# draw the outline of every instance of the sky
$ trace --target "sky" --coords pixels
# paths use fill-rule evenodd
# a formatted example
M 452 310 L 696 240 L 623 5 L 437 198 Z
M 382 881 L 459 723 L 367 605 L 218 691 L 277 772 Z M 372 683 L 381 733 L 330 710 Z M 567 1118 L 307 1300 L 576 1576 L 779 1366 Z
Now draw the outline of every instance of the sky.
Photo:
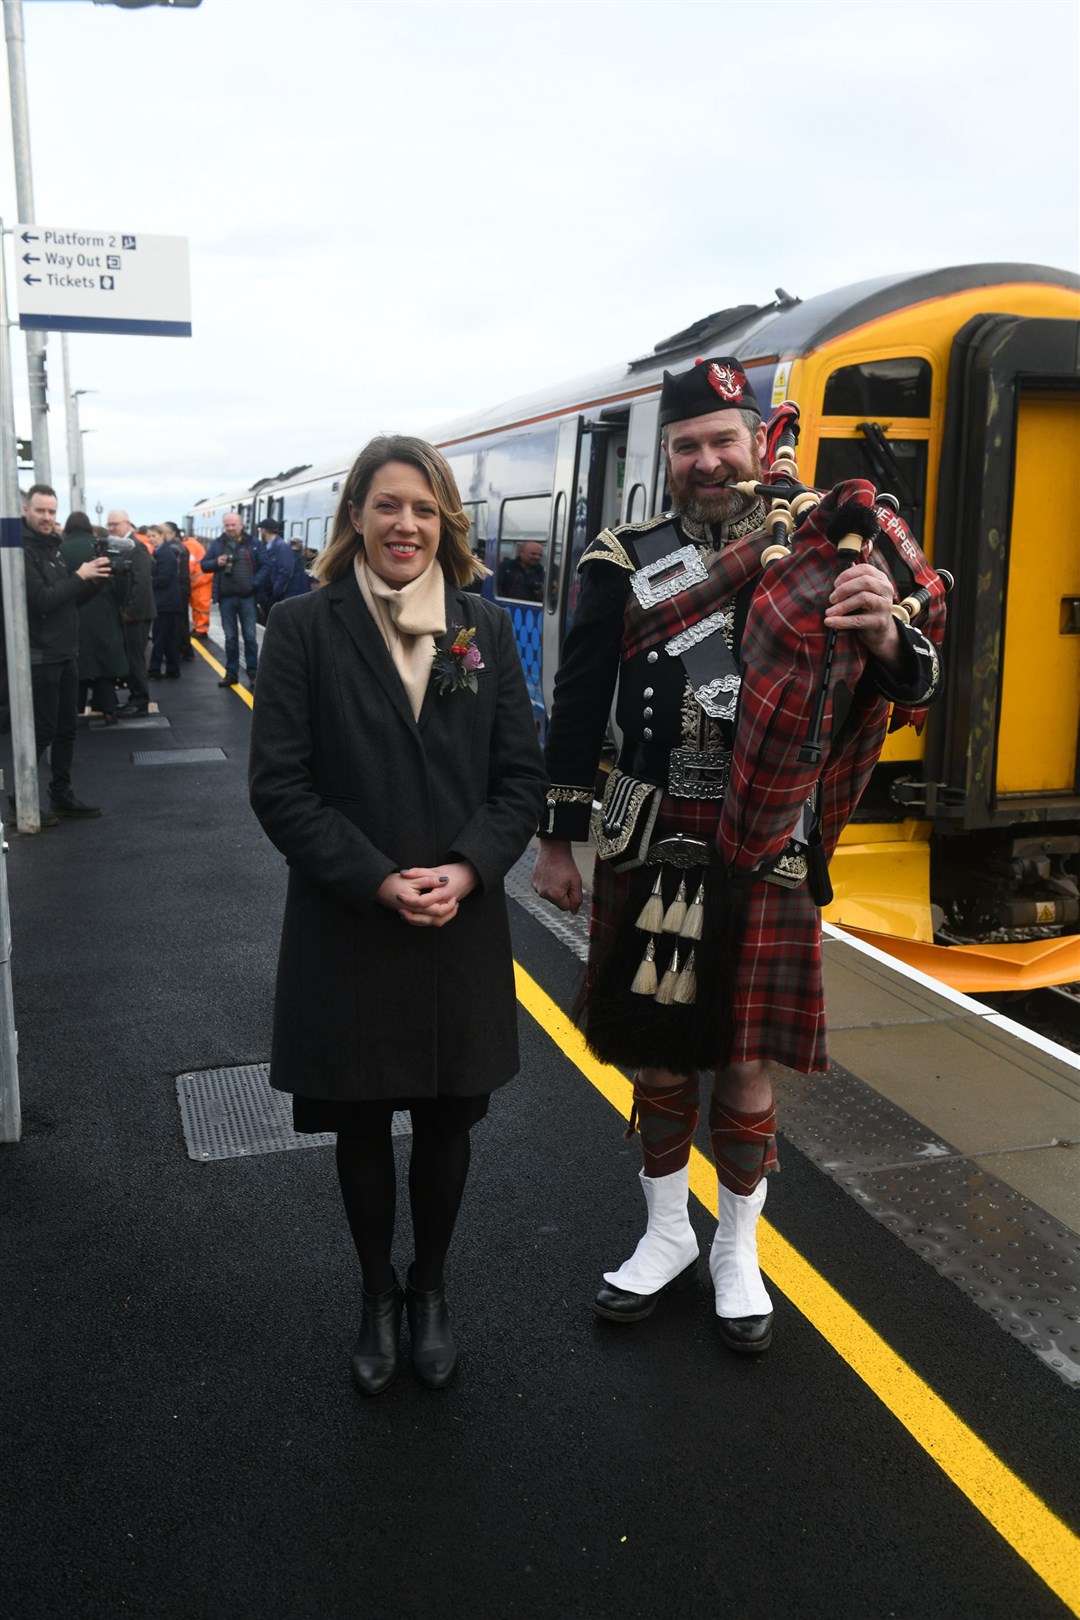
M 182 517 L 196 500 L 303 463 L 350 457 L 376 431 L 413 431 L 647 352 L 658 339 L 721 307 L 770 301 L 777 286 L 804 298 L 875 275 L 973 262 L 1017 260 L 1077 270 L 1080 251 L 1079 9 L 1074 0 L 851 0 L 755 0 L 485 4 L 290 0 L 204 0 L 197 10 L 125 10 L 84 0 L 23 0 L 36 221 L 177 236 L 190 241 L 193 337 L 70 336 L 71 384 L 81 398 L 89 509 L 125 506 L 138 522 Z M 48 347 L 52 476 L 66 511 L 67 472 L 60 337 Z M 0 102 L 0 215 L 9 227 L 17 217 L 6 75 Z M 17 433 L 29 437 L 23 335 L 13 331 Z

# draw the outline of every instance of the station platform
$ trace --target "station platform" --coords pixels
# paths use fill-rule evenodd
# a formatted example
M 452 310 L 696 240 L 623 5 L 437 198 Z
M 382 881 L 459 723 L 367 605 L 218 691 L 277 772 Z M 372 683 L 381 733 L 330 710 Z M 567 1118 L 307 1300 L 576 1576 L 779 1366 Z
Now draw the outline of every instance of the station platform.
M 1075 1466 L 1079 1246 L 1073 1142 L 1079 1074 L 1071 1058 L 836 934 L 826 944 L 833 1068 L 809 1081 L 780 1073 L 781 1172 L 771 1184 L 761 1251 L 777 1311 L 774 1346 L 764 1358 L 732 1357 L 716 1340 L 704 1253 L 698 1285 L 634 1328 L 599 1322 L 590 1306 L 601 1272 L 622 1260 L 641 1226 L 637 1144 L 624 1140 L 628 1079 L 588 1058 L 567 1014 L 579 973 L 584 921 L 543 914 L 522 861 L 508 880 L 519 990 L 522 1070 L 474 1133 L 473 1168 L 447 1277 L 462 1362 L 454 1385 L 433 1394 L 404 1371 L 386 1396 L 366 1402 L 351 1389 L 347 1361 L 359 1319 L 359 1282 L 329 1148 L 276 1135 L 262 1103 L 285 869 L 246 803 L 249 708 L 202 655 L 179 682 L 159 682 L 157 723 L 79 732 L 73 782 L 104 814 L 8 842 L 24 1139 L 0 1149 L 3 1585 L 7 1610 L 25 1620 L 469 1617 L 608 1620 L 708 1613 L 856 1619 L 1080 1614 L 1080 1483 Z M 199 1081 L 230 1072 L 255 1124 L 204 1086 L 203 1138 L 182 1103 Z M 715 1197 L 702 1138 L 692 1163 L 693 1221 L 707 1249 Z M 401 1209 L 398 1270 L 409 1263 L 408 1215 Z

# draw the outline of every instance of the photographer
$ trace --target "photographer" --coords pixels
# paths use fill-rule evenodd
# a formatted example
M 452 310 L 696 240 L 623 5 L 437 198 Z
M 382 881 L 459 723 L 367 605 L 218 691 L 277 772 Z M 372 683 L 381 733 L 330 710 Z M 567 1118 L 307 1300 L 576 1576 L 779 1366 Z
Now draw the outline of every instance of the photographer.
M 127 558 L 131 563 L 129 592 L 122 612 L 128 667 L 128 701 L 117 711 L 121 719 L 147 714 L 149 706 L 149 689 L 147 683 L 147 646 L 156 609 L 152 581 L 152 565 L 149 550 L 139 541 L 127 511 L 113 508 L 108 514 L 107 527 L 111 547 L 130 540 L 133 546 Z
M 78 608 L 78 686 L 77 712 L 83 712 L 88 702 L 101 713 L 106 725 L 116 725 L 118 703 L 116 682 L 128 674 L 128 661 L 125 647 L 122 614 L 130 587 L 130 561 L 121 555 L 110 556 L 107 549 L 111 541 L 96 542 L 88 516 L 81 512 L 72 512 L 65 523 L 60 551 L 67 568 L 72 573 L 96 556 L 104 556 L 110 562 L 111 574 L 108 586 Z
M 251 684 L 255 682 L 258 659 L 256 599 L 269 578 L 269 568 L 262 548 L 244 533 L 240 514 L 227 512 L 223 519 L 223 534 L 209 545 L 199 566 L 214 579 L 213 596 L 219 607 L 225 643 L 225 675 L 218 685 L 231 688 L 237 684 L 239 667 L 239 630 L 243 633 L 246 670 Z
M 59 817 L 85 818 L 100 816 L 100 809 L 79 801 L 72 792 L 71 775 L 77 717 L 79 607 L 107 585 L 111 572 L 108 558 L 91 557 L 70 573 L 60 551 L 60 535 L 56 532 L 57 504 L 55 491 L 47 485 L 34 484 L 23 503 L 23 537 L 35 735 L 38 758 L 51 746 L 51 776 L 48 807 L 41 807 L 42 826 L 55 826 Z

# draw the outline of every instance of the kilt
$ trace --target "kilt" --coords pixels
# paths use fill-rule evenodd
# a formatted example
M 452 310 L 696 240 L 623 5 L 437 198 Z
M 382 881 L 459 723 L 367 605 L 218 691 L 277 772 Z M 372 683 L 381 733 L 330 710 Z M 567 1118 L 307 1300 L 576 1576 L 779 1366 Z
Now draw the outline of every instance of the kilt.
M 742 907 L 734 950 L 734 1041 L 731 1062 L 774 1061 L 803 1074 L 824 1071 L 828 1065 L 819 910 L 804 884 L 796 890 L 757 880 L 749 889 Z M 618 873 L 597 858 L 594 872 L 586 994 L 621 927 L 634 924 L 626 915 L 638 872 Z M 653 839 L 679 832 L 714 843 L 719 814 L 717 802 L 678 799 L 663 795 Z M 708 1005 L 708 997 L 726 993 L 718 986 L 704 983 L 699 973 L 698 1002 Z

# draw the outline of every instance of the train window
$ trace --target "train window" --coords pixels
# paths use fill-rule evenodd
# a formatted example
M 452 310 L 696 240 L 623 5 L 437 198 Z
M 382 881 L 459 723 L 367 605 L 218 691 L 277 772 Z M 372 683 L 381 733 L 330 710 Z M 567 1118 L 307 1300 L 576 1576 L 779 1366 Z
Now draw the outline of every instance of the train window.
M 321 535 L 322 519 L 315 517 L 307 519 L 305 543 L 308 549 L 319 549 Z M 300 525 L 294 527 L 299 530 Z
M 878 416 L 927 417 L 930 413 L 932 370 L 928 361 L 917 356 L 873 360 L 843 367 L 833 372 L 826 382 L 822 411 L 825 416 L 873 415 Z
M 482 562 L 486 562 L 486 555 L 488 528 L 488 502 L 470 502 L 463 504 L 463 509 L 469 521 L 468 545 L 473 554 Z
M 551 495 L 506 499 L 501 507 L 496 580 L 496 594 L 503 598 L 540 603 L 543 599 L 545 563 L 551 512 Z
M 887 458 L 883 460 L 878 448 L 867 436 L 838 438 L 822 438 L 819 444 L 814 481 L 818 488 L 828 489 L 846 479 L 867 479 L 879 490 L 895 494 L 900 502 L 900 514 L 920 544 L 923 539 L 925 508 L 928 443 L 924 440 L 904 440 L 886 436 Z
M 290 524 L 290 539 L 302 538 L 304 530 L 304 523 L 300 520 L 293 520 Z

